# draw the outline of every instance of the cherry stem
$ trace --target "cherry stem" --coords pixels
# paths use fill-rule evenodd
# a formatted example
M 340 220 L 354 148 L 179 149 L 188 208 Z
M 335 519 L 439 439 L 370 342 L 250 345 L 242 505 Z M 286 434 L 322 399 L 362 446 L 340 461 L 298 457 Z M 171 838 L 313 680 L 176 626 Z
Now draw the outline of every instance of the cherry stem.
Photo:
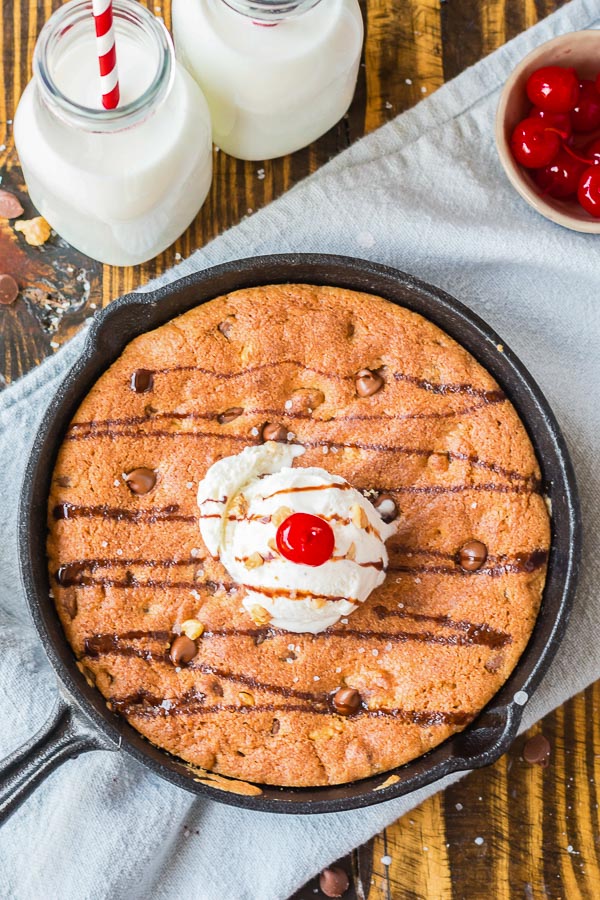
M 588 165 L 594 165 L 594 160 L 592 160 L 582 157 L 577 154 L 565 143 L 563 146 L 565 151 L 573 158 L 580 162 L 584 163 Z
M 578 161 L 588 165 L 594 165 L 594 160 L 590 160 L 577 154 L 570 148 L 566 142 L 569 136 L 568 133 L 559 129 L 551 127 L 547 127 L 545 130 L 556 134 L 563 140 L 563 148 L 570 156 Z

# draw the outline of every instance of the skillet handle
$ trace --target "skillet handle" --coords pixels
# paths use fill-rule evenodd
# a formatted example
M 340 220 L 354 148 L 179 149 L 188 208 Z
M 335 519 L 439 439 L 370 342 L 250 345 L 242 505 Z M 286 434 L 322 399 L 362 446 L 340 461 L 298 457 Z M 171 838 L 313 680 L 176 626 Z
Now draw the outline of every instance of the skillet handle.
M 0 763 L 0 825 L 2 825 L 52 771 L 68 759 L 76 758 L 80 753 L 98 749 L 118 749 L 115 745 L 109 742 L 102 736 L 59 695 L 51 716 L 38 732 L 33 737 Z

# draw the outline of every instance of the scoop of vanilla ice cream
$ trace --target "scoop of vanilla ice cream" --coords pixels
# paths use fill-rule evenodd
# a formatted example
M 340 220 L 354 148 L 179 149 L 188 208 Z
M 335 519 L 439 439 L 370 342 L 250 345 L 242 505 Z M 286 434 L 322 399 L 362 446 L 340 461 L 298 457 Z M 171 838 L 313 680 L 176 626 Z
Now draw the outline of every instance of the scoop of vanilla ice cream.
M 220 560 L 234 581 L 245 588 L 243 604 L 255 621 L 293 632 L 320 632 L 355 610 L 384 579 L 388 560 L 384 541 L 395 532 L 395 524 L 386 524 L 369 501 L 341 477 L 315 467 L 292 467 L 295 458 L 305 453 L 301 446 L 268 442 L 260 446 L 247 448 L 237 455 L 222 459 L 211 466 L 199 487 L 200 529 L 209 552 Z M 333 530 L 335 541 L 332 557 L 322 565 L 310 566 L 289 561 L 277 551 L 275 540 L 278 527 L 288 516 L 299 512 L 308 513 L 326 520 Z

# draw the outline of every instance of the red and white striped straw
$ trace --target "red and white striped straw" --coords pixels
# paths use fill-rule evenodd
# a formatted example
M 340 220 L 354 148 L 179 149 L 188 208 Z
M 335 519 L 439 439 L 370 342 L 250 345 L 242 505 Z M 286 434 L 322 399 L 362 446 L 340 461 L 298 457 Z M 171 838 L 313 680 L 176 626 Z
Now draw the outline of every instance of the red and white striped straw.
M 118 105 L 120 98 L 113 17 L 113 0 L 92 0 L 92 7 L 95 24 L 101 81 L 102 104 L 105 109 L 115 109 Z

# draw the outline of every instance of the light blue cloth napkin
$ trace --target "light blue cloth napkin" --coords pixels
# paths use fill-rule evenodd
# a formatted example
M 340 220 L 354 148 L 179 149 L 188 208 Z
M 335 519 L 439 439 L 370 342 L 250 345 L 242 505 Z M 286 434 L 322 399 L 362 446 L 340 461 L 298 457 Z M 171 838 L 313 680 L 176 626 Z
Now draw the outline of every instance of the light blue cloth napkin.
M 600 238 L 566 231 L 536 215 L 513 191 L 500 168 L 493 141 L 493 120 L 500 87 L 515 64 L 535 46 L 559 33 L 600 25 L 600 11 L 596 0 L 574 0 L 553 16 L 501 49 L 409 112 L 353 146 L 287 195 L 226 233 L 161 278 L 162 282 L 231 258 L 286 251 L 319 251 L 361 256 L 398 267 L 445 288 L 487 320 L 522 359 L 545 392 L 564 429 L 577 468 L 587 535 L 581 584 L 571 626 L 556 661 L 524 712 L 527 726 L 600 676 L 599 519 L 600 482 L 598 477 L 600 305 Z M 386 826 L 434 791 L 450 783 L 446 780 L 406 798 L 365 810 L 318 817 L 296 817 L 246 812 L 199 799 L 162 781 L 121 753 L 89 753 L 59 768 L 0 832 L 0 897 L 4 900 L 134 900 L 141 897 L 186 900 L 284 900 L 315 872 Z M 0 754 L 8 754 L 41 724 L 52 705 L 56 683 L 31 625 L 18 580 L 16 543 L 17 492 L 27 451 L 45 404 L 82 346 L 82 336 L 0 396 Z

